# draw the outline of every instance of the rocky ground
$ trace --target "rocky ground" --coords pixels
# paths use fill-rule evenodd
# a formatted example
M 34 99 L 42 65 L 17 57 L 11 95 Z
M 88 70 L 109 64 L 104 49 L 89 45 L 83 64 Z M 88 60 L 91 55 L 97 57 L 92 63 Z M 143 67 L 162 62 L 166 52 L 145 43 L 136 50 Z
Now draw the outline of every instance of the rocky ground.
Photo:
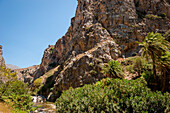
M 55 113 L 56 109 L 56 106 L 52 103 L 46 102 L 44 103 L 37 103 L 33 106 L 39 106 L 39 108 L 32 113 Z

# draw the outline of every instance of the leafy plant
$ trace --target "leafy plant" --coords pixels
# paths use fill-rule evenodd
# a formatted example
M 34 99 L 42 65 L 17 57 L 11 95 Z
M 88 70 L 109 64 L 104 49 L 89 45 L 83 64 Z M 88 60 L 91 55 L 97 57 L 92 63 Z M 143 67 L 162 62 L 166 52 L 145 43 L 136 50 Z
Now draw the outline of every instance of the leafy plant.
M 146 37 L 145 38 L 144 42 L 139 43 L 140 47 L 141 45 L 142 47 L 140 51 L 141 52 L 143 57 L 146 57 L 146 59 L 150 59 L 148 58 L 151 57 L 153 66 L 153 73 L 155 81 L 156 79 L 156 61 L 162 54 L 164 52 L 168 50 L 168 43 L 162 35 L 158 33 L 155 33 L 155 35 L 152 31 L 152 33 L 148 33 Z
M 54 50 L 54 47 L 51 47 L 50 50 L 51 54 Z
M 170 28 L 168 31 L 166 31 L 165 35 L 164 33 L 165 40 L 169 41 L 170 43 Z
M 116 78 L 123 78 L 124 77 L 124 73 L 121 65 L 118 61 L 111 60 L 111 62 L 110 60 L 106 66 L 105 66 L 103 70 L 104 70 L 104 72 L 107 77 Z
M 120 112 L 121 113 L 125 112 L 130 113 L 151 113 L 155 112 L 160 113 L 169 112 L 170 102 L 170 97 L 169 93 L 163 94 L 160 92 L 153 92 L 148 88 L 145 80 L 141 78 L 134 80 L 129 81 L 124 79 L 122 80 L 118 79 L 106 78 L 92 85 L 86 85 L 80 88 L 73 89 L 73 88 L 63 92 L 61 96 L 56 100 L 56 112 L 63 113 L 76 112 L 83 113 L 81 112 L 92 113 L 94 112 L 99 113 L 103 112 L 112 113 L 116 113 Z
M 151 14 L 147 14 L 145 17 L 149 19 L 159 19 L 160 17 L 156 15 Z
M 168 55 L 168 54 L 166 55 L 164 54 L 168 52 L 170 47 L 169 46 L 169 42 L 165 40 L 165 39 L 162 35 L 158 33 L 155 33 L 151 32 L 153 33 L 148 33 L 148 34 L 145 38 L 144 42 L 139 43 L 140 47 L 141 45 L 142 47 L 140 51 L 142 54 L 142 56 L 149 60 L 150 57 L 152 59 L 152 63 L 153 69 L 152 68 L 154 79 L 156 84 L 155 85 L 155 90 L 157 86 L 158 88 L 158 77 L 157 70 L 158 72 L 160 68 L 161 70 L 161 74 L 162 72 L 161 77 L 162 75 L 161 80 L 161 84 L 164 84 L 162 88 L 162 91 L 164 91 L 165 86 L 164 81 L 165 83 L 165 79 L 167 79 L 168 73 L 164 70 L 169 70 L 169 65 L 167 61 L 170 58 L 166 57 L 163 57 Z M 166 60 L 163 58 L 167 58 Z
M 5 102 L 12 106 L 15 109 L 13 110 L 20 111 L 30 111 L 32 110 L 31 97 L 29 93 L 29 88 L 28 90 L 27 84 L 25 84 L 22 82 L 17 80 L 16 74 L 15 73 L 11 73 L 10 70 L 4 67 L 0 67 L 0 76 L 1 80 L 0 81 L 1 81 L 0 88 L 0 100 Z

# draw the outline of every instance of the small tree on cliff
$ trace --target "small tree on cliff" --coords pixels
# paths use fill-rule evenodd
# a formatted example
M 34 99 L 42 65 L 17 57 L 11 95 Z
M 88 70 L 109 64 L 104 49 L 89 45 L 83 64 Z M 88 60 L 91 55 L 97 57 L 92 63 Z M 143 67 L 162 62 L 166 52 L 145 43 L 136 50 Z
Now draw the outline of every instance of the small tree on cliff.
M 104 70 L 105 76 L 113 78 L 123 78 L 124 76 L 123 70 L 121 64 L 117 61 L 112 60 L 108 62 L 108 63 L 104 68 Z

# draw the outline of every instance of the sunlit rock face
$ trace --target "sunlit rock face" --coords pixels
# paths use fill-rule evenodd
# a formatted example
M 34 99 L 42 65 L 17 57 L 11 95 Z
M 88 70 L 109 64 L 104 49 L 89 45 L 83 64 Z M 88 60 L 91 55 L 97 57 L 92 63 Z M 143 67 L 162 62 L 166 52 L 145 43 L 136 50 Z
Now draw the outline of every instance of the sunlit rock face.
M 36 75 L 38 70 L 39 70 L 40 65 L 39 67 L 39 65 L 36 65 L 32 66 L 26 68 L 14 69 L 12 71 L 17 73 L 17 76 L 18 80 L 22 81 L 22 82 L 30 84 L 34 81 L 35 77 L 34 75 Z
M 78 0 L 78 4 L 75 16 L 71 20 L 71 24 L 67 32 L 63 37 L 58 40 L 54 46 L 50 46 L 45 50 L 40 67 L 33 76 L 37 78 L 41 76 L 50 70 L 58 67 L 54 74 L 50 75 L 48 82 L 44 82 L 45 85 L 49 83 L 49 81 L 52 83 L 48 89 L 54 86 L 53 90 L 54 96 L 56 91 L 60 91 L 68 89 L 70 87 L 78 87 L 87 84 L 93 83 L 103 78 L 104 77 L 101 72 L 103 65 L 112 59 L 116 60 L 118 58 L 123 56 L 128 57 L 132 56 L 138 53 L 139 49 L 140 49 L 136 43 L 136 41 L 143 41 L 145 37 L 148 32 L 158 32 L 162 33 L 166 32 L 169 28 L 169 23 L 170 11 L 169 3 L 164 0 Z M 45 94 L 41 92 L 42 94 L 47 95 L 51 92 L 47 89 Z
M 0 46 L 0 66 L 5 66 L 5 61 L 2 55 L 3 55 L 2 46 L 1 44 Z

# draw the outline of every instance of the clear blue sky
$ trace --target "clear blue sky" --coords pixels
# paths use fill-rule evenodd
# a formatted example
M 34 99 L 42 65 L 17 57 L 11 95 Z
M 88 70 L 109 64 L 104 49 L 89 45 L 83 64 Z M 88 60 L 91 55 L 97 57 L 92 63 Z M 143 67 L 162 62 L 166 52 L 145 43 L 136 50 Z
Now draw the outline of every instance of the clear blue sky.
M 0 45 L 3 45 L 3 56 L 6 62 L 6 64 L 11 64 L 16 65 L 22 68 L 34 65 L 40 64 L 43 54 L 44 50 L 48 47 L 49 44 L 54 45 L 58 39 L 62 37 L 67 31 L 70 25 L 71 18 L 75 16 L 75 13 L 77 5 L 77 0 L 0 0 Z

